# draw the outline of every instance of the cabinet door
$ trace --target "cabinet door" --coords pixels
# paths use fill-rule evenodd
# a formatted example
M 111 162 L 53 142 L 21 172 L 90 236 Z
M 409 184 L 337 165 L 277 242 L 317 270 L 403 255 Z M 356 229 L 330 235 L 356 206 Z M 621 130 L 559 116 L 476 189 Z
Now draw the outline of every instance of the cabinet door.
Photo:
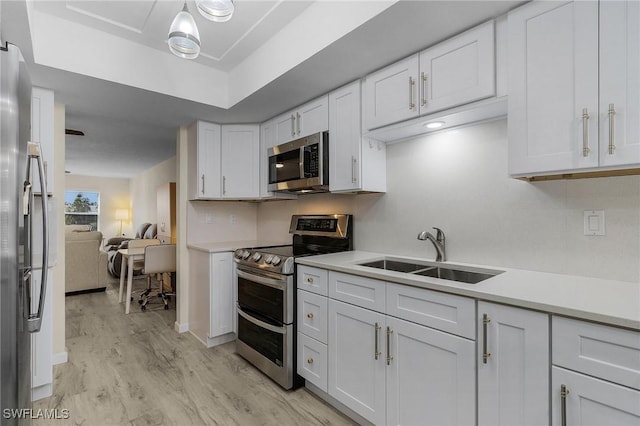
M 552 371 L 552 401 L 553 408 L 552 425 L 599 426 L 603 425 L 630 426 L 640 424 L 640 391 L 618 385 L 602 380 L 553 366 Z
M 328 394 L 374 424 L 385 424 L 385 375 L 384 340 L 385 318 L 382 314 L 333 300 L 329 300 L 329 319 Z
M 290 111 L 280 116 L 275 119 L 275 129 L 276 141 L 274 145 L 278 145 L 296 139 L 296 111 Z
M 31 141 L 40 143 L 42 156 L 45 172 L 45 182 L 47 186 L 47 193 L 52 194 L 54 190 L 54 91 L 34 87 L 32 90 L 31 113 Z M 35 169 L 35 162 L 31 180 L 34 193 L 41 193 L 40 183 L 38 173 Z M 71 146 L 72 141 L 68 142 Z
M 206 199 L 213 198 L 219 198 L 221 193 L 220 157 L 221 153 L 221 141 L 220 126 L 216 124 L 204 122 L 197 122 L 197 159 L 197 194 L 196 198 L 202 198 Z
M 222 174 L 222 198 L 259 198 L 259 125 L 223 125 L 222 130 L 221 168 Z
M 295 126 L 296 138 L 304 137 L 316 133 L 326 131 L 329 129 L 328 104 L 328 94 L 299 107 L 296 113 L 296 121 Z
M 430 113 L 492 96 L 496 93 L 494 34 L 494 22 L 490 21 L 482 25 L 424 51 L 420 53 L 420 102 L 419 106 L 421 115 Z
M 429 328 L 391 317 L 387 317 L 387 329 L 388 337 L 387 356 L 393 357 L 387 363 L 387 425 L 475 425 L 476 410 L 475 379 L 475 342 Z
M 478 301 L 478 425 L 537 425 L 548 424 L 549 414 L 548 400 L 549 384 L 549 315 L 522 309 Z M 485 349 L 489 356 L 485 358 Z
M 418 55 L 416 54 L 367 76 L 365 80 L 365 128 L 369 130 L 392 123 L 401 121 L 418 116 Z
M 360 82 L 358 81 L 333 92 L 329 95 L 329 114 L 330 148 L 329 153 L 330 191 L 347 191 L 360 189 L 361 183 L 361 111 L 361 93 Z
M 232 271 L 233 265 L 231 252 L 225 252 L 223 253 L 214 253 L 210 255 L 210 268 L 211 274 L 209 283 L 210 287 L 210 309 L 209 316 L 210 320 L 209 331 L 209 337 L 216 337 L 233 331 L 234 314 L 233 277 Z
M 160 239 L 162 244 L 176 243 L 176 232 L 175 228 L 176 220 L 175 208 L 176 202 L 176 182 L 169 182 L 157 187 L 157 218 L 158 234 L 157 238 Z
M 594 167 L 598 165 L 597 135 L 598 91 L 598 2 L 592 1 L 561 2 L 533 2 L 511 12 L 508 17 L 509 53 L 509 101 L 508 110 L 509 174 L 516 175 Z
M 636 1 L 602 1 L 600 7 L 600 166 L 628 165 L 640 163 L 640 3 Z M 608 114 L 611 107 L 612 115 Z

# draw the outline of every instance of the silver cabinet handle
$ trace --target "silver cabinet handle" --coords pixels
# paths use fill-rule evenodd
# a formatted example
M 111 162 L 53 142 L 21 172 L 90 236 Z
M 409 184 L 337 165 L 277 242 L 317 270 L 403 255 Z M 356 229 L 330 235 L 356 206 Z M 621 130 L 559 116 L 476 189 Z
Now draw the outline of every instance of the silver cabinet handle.
M 291 122 L 291 136 L 294 137 L 295 135 L 295 116 L 292 114 L 290 118 Z
M 488 351 L 488 325 L 491 321 L 486 312 L 483 316 L 483 364 L 487 364 L 488 360 L 488 359 L 491 355 Z
M 615 107 L 613 103 L 611 103 L 608 110 L 609 124 L 609 135 L 608 154 L 613 155 L 616 148 L 615 141 L 615 118 L 616 112 Z
M 386 338 L 387 352 L 387 356 L 386 361 L 387 365 L 390 365 L 392 360 L 393 360 L 393 357 L 390 352 L 391 345 L 390 342 L 391 335 L 394 331 L 389 327 L 387 327 Z
M 28 315 L 26 319 L 27 329 L 30 333 L 40 332 L 44 310 L 44 306 L 47 283 L 47 274 L 49 250 L 48 225 L 48 208 L 47 191 L 44 167 L 40 145 L 33 142 L 28 142 L 27 149 L 28 157 L 25 186 L 29 188 L 29 207 L 33 201 L 33 194 L 30 189 L 31 160 L 36 159 L 41 191 L 42 225 L 42 260 L 41 269 L 42 275 L 38 307 L 36 314 L 31 312 L 31 305 L 28 309 Z M 32 236 L 31 232 L 33 219 L 32 211 L 26 206 L 25 211 L 28 215 L 26 222 L 28 227 L 25 237 L 31 240 Z M 28 267 L 31 268 L 32 264 L 31 241 L 24 245 L 28 251 L 27 256 Z M 26 275 L 30 284 L 31 272 Z
M 355 156 L 352 156 L 352 183 L 358 182 L 357 181 L 357 160 Z
M 409 100 L 409 108 L 410 110 L 414 110 L 416 105 L 415 106 L 414 99 L 414 91 L 415 81 L 410 75 L 409 80 L 409 95 L 410 93 Z
M 226 193 L 226 176 L 223 176 L 222 185 L 223 195 L 227 194 Z
M 308 319 L 313 319 L 314 317 L 313 313 L 309 312 L 310 313 L 306 313 L 308 314 L 306 315 Z
M 427 85 L 427 76 L 423 71 L 421 74 L 422 89 L 421 106 L 426 106 L 427 102 L 426 96 L 427 90 L 426 83 Z
M 566 385 L 562 384 L 561 387 L 560 391 L 561 403 L 561 426 L 566 426 L 567 424 L 567 420 L 566 399 L 570 392 Z
M 300 135 L 301 131 L 301 115 L 298 113 L 296 113 L 296 121 L 297 135 Z
M 204 196 L 205 190 L 205 176 L 203 173 L 201 177 L 202 183 L 202 187 L 201 191 Z
M 583 108 L 582 114 L 583 134 L 583 157 L 588 157 L 590 152 L 589 141 L 589 132 L 588 121 L 590 117 L 589 113 L 587 108 Z
M 379 331 L 381 330 L 381 326 L 376 321 L 375 326 L 375 340 L 374 359 L 378 360 L 381 353 L 379 350 Z

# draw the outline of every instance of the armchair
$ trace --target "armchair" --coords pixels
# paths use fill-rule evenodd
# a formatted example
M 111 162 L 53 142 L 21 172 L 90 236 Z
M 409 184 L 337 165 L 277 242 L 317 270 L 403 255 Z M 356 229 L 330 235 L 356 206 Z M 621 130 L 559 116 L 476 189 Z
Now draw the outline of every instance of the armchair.
M 107 278 L 107 253 L 101 250 L 102 240 L 102 233 L 97 231 L 80 230 L 78 227 L 68 227 L 65 231 L 65 294 L 71 294 L 81 292 L 102 291 L 106 288 Z

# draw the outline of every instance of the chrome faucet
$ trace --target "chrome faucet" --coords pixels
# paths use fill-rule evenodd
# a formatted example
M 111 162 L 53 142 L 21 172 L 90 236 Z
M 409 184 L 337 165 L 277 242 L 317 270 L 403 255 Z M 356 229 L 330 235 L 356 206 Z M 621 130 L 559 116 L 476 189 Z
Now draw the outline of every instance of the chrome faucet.
M 443 231 L 437 227 L 433 227 L 434 230 L 436 230 L 436 236 L 434 237 L 431 233 L 427 231 L 423 231 L 418 234 L 417 239 L 420 240 L 428 240 L 432 242 L 435 248 L 437 253 L 436 260 L 437 262 L 446 261 L 445 240 L 445 235 Z

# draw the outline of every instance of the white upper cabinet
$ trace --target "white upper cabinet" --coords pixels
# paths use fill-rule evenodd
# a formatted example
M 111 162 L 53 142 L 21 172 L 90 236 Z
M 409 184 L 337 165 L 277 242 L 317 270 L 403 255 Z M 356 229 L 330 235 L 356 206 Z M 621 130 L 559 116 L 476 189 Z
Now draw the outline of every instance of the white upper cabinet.
M 326 95 L 305 104 L 291 111 L 279 116 L 275 119 L 276 139 L 275 146 L 284 143 L 316 133 L 328 130 L 328 96 Z
M 201 121 L 196 121 L 188 128 L 188 164 L 189 168 L 188 183 L 188 187 L 189 199 L 212 199 L 220 197 L 221 179 L 220 170 L 219 166 L 220 162 L 221 138 L 220 125 Z
M 365 129 L 371 129 L 419 116 L 419 111 L 417 101 L 417 92 L 419 60 L 416 54 L 369 75 L 365 77 Z
M 356 81 L 329 94 L 329 130 L 330 134 L 329 143 L 329 170 L 330 174 L 329 187 L 331 192 L 342 192 L 363 191 L 382 192 L 386 191 L 386 147 L 383 143 L 364 141 L 361 135 L 361 86 L 360 81 Z
M 42 157 L 45 173 L 45 182 L 47 186 L 47 193 L 52 194 L 54 190 L 54 92 L 50 90 L 34 87 L 32 89 L 31 112 L 31 141 L 40 143 Z M 36 170 L 37 166 L 33 162 L 31 180 L 34 193 L 41 193 L 39 176 Z
M 640 106 L 640 42 L 639 29 L 640 5 L 633 1 L 607 1 L 599 3 L 594 1 L 570 2 L 533 2 L 511 12 L 508 17 L 509 55 L 509 173 L 514 176 L 560 173 L 581 170 L 600 170 L 604 167 L 619 168 L 640 163 Z
M 600 166 L 616 166 L 640 163 L 640 1 L 602 1 L 600 5 L 599 27 L 600 33 L 600 107 L 599 111 L 600 123 Z
M 221 125 L 199 121 L 192 124 L 188 130 L 188 163 L 189 167 L 188 190 L 190 199 L 254 199 L 259 197 L 259 140 L 260 130 L 259 125 Z
M 496 95 L 495 24 L 492 20 L 448 40 L 369 75 L 365 78 L 365 128 L 369 130 L 461 105 Z
M 240 199 L 245 198 L 258 198 L 260 194 L 259 184 L 260 180 L 259 169 L 259 145 L 260 129 L 259 125 L 245 124 L 243 125 L 223 125 L 221 131 L 221 150 L 222 198 Z
M 494 22 L 490 21 L 472 30 L 450 39 L 420 53 L 419 58 L 420 74 L 419 78 L 420 90 L 420 100 L 419 105 L 420 115 L 423 115 L 489 97 L 494 96 L 496 92 L 495 45 Z

